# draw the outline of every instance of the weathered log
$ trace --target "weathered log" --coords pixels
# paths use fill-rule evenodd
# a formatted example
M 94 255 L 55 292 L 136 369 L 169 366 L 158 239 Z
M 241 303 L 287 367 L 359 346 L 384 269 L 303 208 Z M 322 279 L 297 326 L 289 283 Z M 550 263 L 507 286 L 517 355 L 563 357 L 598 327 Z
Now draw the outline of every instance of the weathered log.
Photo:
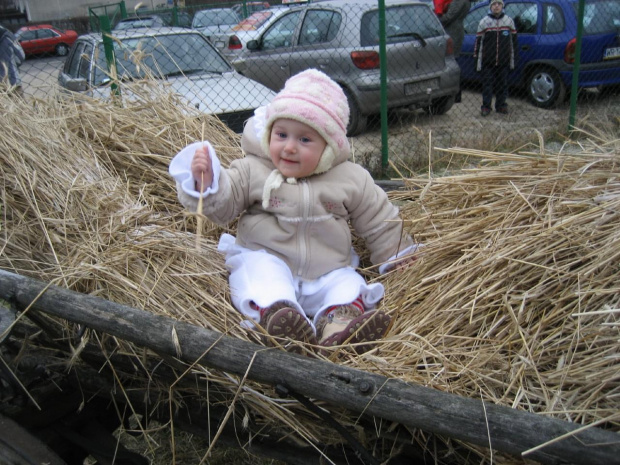
M 46 287 L 45 283 L 5 271 L 0 270 L 0 297 L 23 309 L 30 306 L 29 311 L 41 311 L 115 336 L 156 352 L 242 376 L 247 372 L 249 379 L 272 385 L 282 385 L 295 392 L 345 408 L 352 412 L 368 414 L 405 425 L 521 457 L 523 453 L 544 443 L 548 444 L 527 454 L 527 458 L 549 464 L 572 463 L 587 464 L 618 463 L 620 455 L 620 438 L 618 434 L 595 427 L 585 428 L 565 421 L 463 397 L 323 361 L 260 346 L 169 318 L 54 286 Z

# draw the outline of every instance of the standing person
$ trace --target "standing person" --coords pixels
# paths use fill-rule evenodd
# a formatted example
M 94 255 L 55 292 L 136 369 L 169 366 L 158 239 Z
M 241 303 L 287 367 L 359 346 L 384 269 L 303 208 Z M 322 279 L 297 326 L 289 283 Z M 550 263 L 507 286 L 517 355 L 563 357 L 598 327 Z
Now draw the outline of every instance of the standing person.
M 515 66 L 517 51 L 517 33 L 513 19 L 506 15 L 503 10 L 503 0 L 491 0 L 490 13 L 482 18 L 478 26 L 474 51 L 477 71 L 482 72 L 482 83 L 483 87 L 482 98 L 481 115 L 486 116 L 490 115 L 493 95 L 496 97 L 495 108 L 497 113 L 508 114 L 508 106 L 506 101 L 508 92 L 508 74 Z
M 16 89 L 17 93 L 21 95 L 21 80 L 19 75 L 18 66 L 22 63 L 25 58 L 25 54 L 21 46 L 17 41 L 12 33 L 1 25 L 0 28 L 0 83 L 7 79 L 8 84 Z
M 439 17 L 440 20 L 447 34 L 451 37 L 453 41 L 454 57 L 457 58 L 460 56 L 464 38 L 464 27 L 463 22 L 469 11 L 470 7 L 470 0 L 452 0 L 447 6 L 446 10 Z M 461 102 L 461 92 L 460 88 L 458 93 L 455 97 L 455 103 Z
M 226 256 L 232 304 L 247 318 L 246 324 L 252 327 L 258 323 L 270 336 L 283 339 L 286 348 L 296 350 L 290 339 L 327 347 L 341 344 L 348 340 L 359 350 L 367 350 L 368 342 L 380 339 L 388 329 L 391 317 L 375 308 L 385 292 L 381 283 L 369 283 L 355 270 L 359 260 L 352 248 L 351 224 L 357 234 L 365 240 L 373 263 L 380 264 L 379 271 L 384 272 L 412 261 L 416 248 L 410 236 L 403 233 L 398 211 L 364 168 L 348 160 L 350 148 L 346 133 L 350 110 L 346 97 L 339 85 L 321 72 L 311 69 L 291 77 L 269 105 L 258 109 L 245 127 L 241 142 L 245 157 L 232 162 L 229 169 L 222 168 L 213 148 L 208 142 L 193 143 L 176 154 L 168 170 L 176 180 L 179 199 L 189 211 L 196 211 L 201 196 L 203 200 L 202 213 L 218 224 L 227 224 L 238 218 L 237 237 L 224 233 L 217 248 Z

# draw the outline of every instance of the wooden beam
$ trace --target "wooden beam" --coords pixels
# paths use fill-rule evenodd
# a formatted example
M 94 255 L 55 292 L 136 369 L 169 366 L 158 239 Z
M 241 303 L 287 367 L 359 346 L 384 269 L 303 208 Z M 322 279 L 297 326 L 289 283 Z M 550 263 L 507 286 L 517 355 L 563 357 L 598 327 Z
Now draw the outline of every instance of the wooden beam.
M 433 433 L 522 457 L 523 452 L 548 442 L 546 446 L 527 455 L 528 459 L 551 464 L 572 463 L 576 464 L 617 463 L 620 452 L 620 435 L 596 427 L 584 428 L 565 421 L 459 396 L 319 360 L 271 349 L 169 318 L 54 286 L 46 287 L 45 283 L 5 271 L 0 270 L 0 297 L 22 309 L 31 306 L 29 311 L 39 311 L 102 331 L 162 354 L 178 358 L 187 363 L 197 363 L 241 376 L 248 372 L 248 378 L 269 385 L 282 385 L 305 396 L 339 406 L 357 414 L 367 414 Z

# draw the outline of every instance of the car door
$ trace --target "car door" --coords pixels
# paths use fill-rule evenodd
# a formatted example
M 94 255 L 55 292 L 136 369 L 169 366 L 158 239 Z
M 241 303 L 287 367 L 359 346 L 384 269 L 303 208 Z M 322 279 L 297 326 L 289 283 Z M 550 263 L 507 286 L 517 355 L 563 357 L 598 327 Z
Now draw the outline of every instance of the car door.
M 37 53 L 50 53 L 54 52 L 57 41 L 58 34 L 56 34 L 53 30 L 49 29 L 39 29 L 37 32 L 37 38 L 36 45 Z
M 302 12 L 298 9 L 282 16 L 269 27 L 258 39 L 259 46 L 257 50 L 251 50 L 245 60 L 242 70 L 243 75 L 259 82 L 272 90 L 277 92 L 283 87 L 285 82 L 291 75 L 289 63 L 294 44 L 298 33 L 298 28 Z
M 23 32 L 20 36 L 19 41 L 23 49 L 26 54 L 32 54 L 36 53 L 36 39 L 37 35 L 35 30 L 29 30 Z
M 333 78 L 338 79 L 343 75 L 343 60 L 339 49 L 329 45 L 337 37 L 342 21 L 342 15 L 337 11 L 326 9 L 310 9 L 306 13 L 301 24 L 298 40 L 294 43 L 292 52 L 289 59 L 290 75 L 294 75 L 309 68 L 315 68 L 320 70 Z M 347 69 L 350 64 L 350 57 L 345 57 Z

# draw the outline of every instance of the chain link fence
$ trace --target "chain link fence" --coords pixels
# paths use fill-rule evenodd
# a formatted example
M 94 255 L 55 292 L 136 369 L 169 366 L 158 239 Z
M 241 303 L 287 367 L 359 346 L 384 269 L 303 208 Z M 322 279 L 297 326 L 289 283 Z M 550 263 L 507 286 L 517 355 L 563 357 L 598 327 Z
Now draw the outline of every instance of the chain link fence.
M 145 78 L 145 65 L 152 77 L 161 79 L 164 54 L 184 78 L 183 86 L 174 88 L 181 94 L 199 94 L 195 69 L 182 64 L 199 52 L 183 46 L 167 47 L 161 58 L 152 60 L 158 46 L 136 59 L 137 42 L 123 45 L 113 37 L 123 20 L 140 20 L 131 27 L 144 29 L 161 24 L 197 29 L 205 35 L 237 72 L 265 86 L 265 99 L 280 89 L 288 77 L 306 68 L 319 68 L 340 83 L 348 97 L 352 111 L 350 130 L 356 160 L 375 173 L 384 173 L 389 162 L 395 170 L 418 169 L 427 165 L 435 148 L 464 147 L 472 149 L 515 150 L 539 143 L 541 136 L 549 141 L 567 136 L 574 117 L 578 124 L 594 115 L 616 128 L 620 117 L 620 2 L 609 0 L 566 1 L 516 0 L 506 2 L 505 11 L 514 21 L 517 34 L 516 69 L 509 75 L 508 114 L 481 115 L 481 75 L 475 68 L 474 48 L 480 20 L 489 14 L 489 2 L 467 2 L 469 11 L 463 23 L 465 36 L 460 57 L 454 58 L 454 41 L 445 32 L 429 0 L 414 5 L 361 0 L 342 5 L 320 1 L 305 4 L 273 5 L 266 11 L 262 2 L 204 4 L 183 8 L 127 11 L 123 3 L 90 9 L 88 32 L 110 31 L 113 38 L 108 43 L 117 58 L 102 49 L 100 55 L 70 52 L 66 58 L 43 53 L 29 57 L 20 69 L 25 96 L 49 96 L 57 84 L 59 71 L 74 72 L 89 85 L 114 86 L 120 76 Z M 110 78 L 93 81 L 91 77 L 103 68 Z M 229 91 L 220 100 L 239 100 L 241 96 Z M 215 59 L 210 56 L 198 68 L 207 70 Z M 109 70 L 115 61 L 121 62 L 123 72 Z M 576 68 L 580 69 L 578 81 L 573 80 Z M 225 24 L 229 16 L 234 16 L 235 22 Z

